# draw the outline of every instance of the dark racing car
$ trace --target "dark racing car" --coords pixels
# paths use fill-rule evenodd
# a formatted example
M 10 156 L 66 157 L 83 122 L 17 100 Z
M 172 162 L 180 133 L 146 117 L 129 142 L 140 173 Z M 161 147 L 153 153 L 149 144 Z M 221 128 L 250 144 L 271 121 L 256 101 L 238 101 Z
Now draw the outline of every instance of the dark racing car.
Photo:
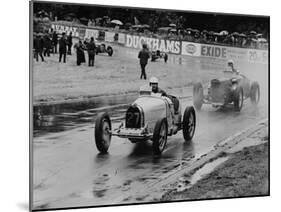
M 254 81 L 254 82 L 250 83 L 250 80 L 243 75 L 238 73 L 235 73 L 231 71 L 224 71 L 224 76 L 219 79 L 215 79 L 211 80 L 209 87 L 208 85 L 208 90 L 206 95 L 204 95 L 203 87 L 201 83 L 196 83 L 193 88 L 193 102 L 196 109 L 200 110 L 203 104 L 211 104 L 212 106 L 217 108 L 222 107 L 229 105 L 233 105 L 235 110 L 238 111 L 242 110 L 244 99 L 250 98 L 252 103 L 256 105 L 259 101 L 260 97 L 260 87 L 258 83 Z
M 151 61 L 153 62 L 157 60 L 158 59 L 164 59 L 165 64 L 166 63 L 168 59 L 168 57 L 167 53 L 163 52 L 162 52 L 159 50 L 155 51 L 152 51 L 151 54 Z
M 97 47 L 96 52 L 97 56 L 99 53 L 106 53 L 110 56 L 114 55 L 113 54 L 113 48 L 111 46 L 107 46 L 106 48 L 106 44 L 102 43 L 100 44 L 96 44 Z

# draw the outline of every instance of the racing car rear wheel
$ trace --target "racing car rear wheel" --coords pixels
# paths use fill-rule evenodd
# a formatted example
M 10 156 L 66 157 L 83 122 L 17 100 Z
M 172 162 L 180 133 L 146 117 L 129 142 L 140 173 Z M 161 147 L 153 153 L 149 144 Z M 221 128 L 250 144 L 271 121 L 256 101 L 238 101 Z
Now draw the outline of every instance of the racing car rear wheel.
M 240 87 L 238 87 L 234 93 L 234 107 L 235 111 L 240 111 L 242 109 L 243 105 L 244 97 L 243 93 L 243 89 Z
M 95 141 L 97 149 L 102 153 L 106 153 L 107 152 L 111 142 L 111 123 L 109 115 L 105 112 L 98 114 L 95 124 Z
M 203 92 L 203 87 L 201 83 L 196 83 L 193 87 L 193 103 L 196 109 L 199 110 L 201 109 L 203 102 L 204 97 Z
M 167 135 L 168 131 L 167 126 L 167 122 L 165 118 L 161 118 L 163 119 L 158 120 L 155 126 L 153 136 L 153 140 L 152 138 L 153 144 L 153 153 L 156 155 L 161 155 L 161 154 L 165 148 L 167 141 Z
M 256 103 L 257 105 L 260 99 L 260 88 L 258 83 L 257 82 L 253 82 L 251 85 L 250 92 L 250 98 L 252 103 L 256 105 Z
M 113 51 L 112 47 L 107 47 L 107 52 L 109 56 L 112 56 L 113 55 Z
M 195 131 L 196 121 L 196 117 L 194 108 L 192 106 L 190 107 L 186 107 L 183 118 L 183 124 L 182 122 L 183 132 L 183 136 L 186 141 L 188 141 L 192 139 L 194 135 Z

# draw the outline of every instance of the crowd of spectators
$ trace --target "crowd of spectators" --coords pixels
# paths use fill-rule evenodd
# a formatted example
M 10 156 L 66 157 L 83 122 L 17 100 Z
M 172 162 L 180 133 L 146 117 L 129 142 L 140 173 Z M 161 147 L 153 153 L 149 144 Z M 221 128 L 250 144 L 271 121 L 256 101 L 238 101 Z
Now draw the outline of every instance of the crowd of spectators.
M 267 32 L 257 32 L 253 30 L 245 30 L 242 32 L 231 32 L 227 30 L 222 29 L 216 32 L 215 31 L 201 30 L 189 28 L 184 28 L 180 18 L 175 21 L 167 26 L 161 27 L 156 28 L 151 25 L 147 24 L 140 24 L 137 18 L 134 18 L 134 25 L 128 22 L 124 23 L 120 20 L 121 24 L 116 24 L 112 23 L 112 18 L 108 16 L 99 17 L 90 19 L 84 17 L 79 19 L 76 17 L 68 17 L 64 19 L 71 23 L 78 24 L 85 27 L 94 28 L 101 30 L 107 31 L 122 32 L 135 35 L 157 38 L 174 40 L 178 40 L 201 43 L 213 44 L 220 45 L 225 45 L 246 48 L 267 49 L 268 47 Z M 40 20 L 46 25 L 48 24 L 48 19 L 41 14 L 33 19 L 37 21 Z M 54 18 L 57 20 L 57 17 Z

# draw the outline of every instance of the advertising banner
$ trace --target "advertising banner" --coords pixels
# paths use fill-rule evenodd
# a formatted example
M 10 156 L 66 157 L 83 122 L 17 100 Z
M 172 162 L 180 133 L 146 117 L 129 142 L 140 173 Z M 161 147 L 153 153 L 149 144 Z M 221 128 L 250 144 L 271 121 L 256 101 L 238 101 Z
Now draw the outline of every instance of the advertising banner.
M 219 46 L 211 45 L 201 44 L 201 56 L 214 58 L 223 59 L 227 59 L 227 48 L 223 46 Z
M 149 49 L 153 51 L 158 50 L 168 53 L 176 54 L 180 54 L 181 48 L 181 41 L 169 40 L 155 38 L 151 38 L 140 36 L 132 35 L 128 35 L 127 33 L 126 38 L 126 44 L 125 44 L 127 47 L 140 49 L 142 48 L 142 44 L 145 43 L 147 44 Z
M 248 61 L 250 62 L 259 63 L 268 64 L 268 52 L 267 50 L 263 50 L 249 49 L 248 52 Z
M 94 39 L 97 39 L 99 35 L 99 31 L 94 29 L 86 29 L 85 33 L 85 37 L 88 38 L 94 37 Z
M 124 46 L 125 42 L 125 34 L 123 33 L 118 33 L 118 42 L 119 44 L 123 44 Z
M 182 41 L 181 48 L 181 53 L 182 55 L 195 56 L 201 56 L 201 44 L 188 42 L 184 41 Z
M 114 40 L 115 32 L 111 32 L 105 31 L 105 41 L 108 42 L 114 42 Z
M 248 57 L 248 49 L 243 48 L 231 47 L 226 47 L 227 51 L 227 58 L 230 59 L 234 60 L 235 61 L 239 60 L 242 61 L 247 61 Z
M 67 26 L 58 24 L 52 24 L 52 26 L 51 26 L 53 30 L 60 34 L 64 32 L 65 32 L 67 36 L 68 34 L 69 36 L 70 32 L 72 32 L 72 36 L 75 37 L 79 37 L 79 32 L 78 27 L 71 26 Z

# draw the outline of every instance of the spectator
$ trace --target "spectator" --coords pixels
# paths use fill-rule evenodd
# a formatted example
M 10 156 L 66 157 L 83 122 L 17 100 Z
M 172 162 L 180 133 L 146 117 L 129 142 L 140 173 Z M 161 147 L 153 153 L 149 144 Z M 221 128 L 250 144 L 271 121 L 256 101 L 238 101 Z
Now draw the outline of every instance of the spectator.
M 37 34 L 34 40 L 34 44 L 35 56 L 36 61 L 38 62 L 38 55 L 39 55 L 43 63 L 44 59 L 43 54 L 42 56 L 44 46 L 44 42 L 42 38 L 39 34 Z
M 71 31 L 67 37 L 67 48 L 68 46 L 67 53 L 69 55 L 71 55 L 71 48 L 73 43 L 72 42 L 72 33 Z
M 141 70 L 141 74 L 140 78 L 141 80 L 143 76 L 146 81 L 146 75 L 145 68 L 147 64 L 148 60 L 150 56 L 149 55 L 149 51 L 146 44 L 143 44 L 143 49 L 139 52 L 138 57 L 140 61 Z
M 53 49 L 53 53 L 57 53 L 57 48 L 58 40 L 58 36 L 55 30 L 52 35 L 52 39 Z
M 45 33 L 43 40 L 44 38 L 44 54 L 45 58 L 47 55 L 49 58 L 50 54 L 50 50 L 52 47 L 52 42 L 48 33 Z
M 63 61 L 65 64 L 66 60 L 66 56 L 67 46 L 67 42 L 65 37 L 65 33 L 62 33 L 62 36 L 59 41 L 59 61 L 60 63 L 63 55 Z
M 75 50 L 76 48 L 77 60 L 77 65 L 80 66 L 80 64 L 86 62 L 85 60 L 85 56 L 84 52 L 85 46 L 83 45 L 81 40 L 79 40 L 79 42 L 74 45 Z
M 88 54 L 89 62 L 88 60 L 88 65 L 90 66 L 94 66 L 95 57 L 96 51 L 96 46 L 94 40 L 93 36 L 92 38 L 91 36 L 90 41 L 87 46 Z

